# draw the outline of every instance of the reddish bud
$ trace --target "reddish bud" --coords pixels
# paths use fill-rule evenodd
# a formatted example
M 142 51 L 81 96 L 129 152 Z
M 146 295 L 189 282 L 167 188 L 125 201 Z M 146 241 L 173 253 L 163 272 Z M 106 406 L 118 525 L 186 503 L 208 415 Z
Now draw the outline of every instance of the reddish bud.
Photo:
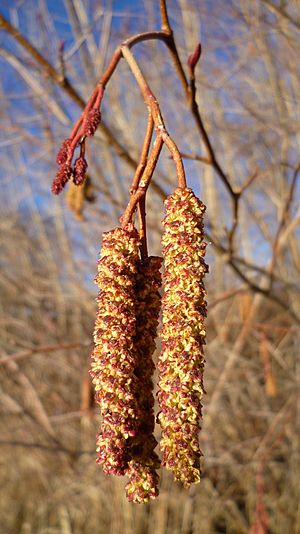
M 196 47 L 194 51 L 188 58 L 188 65 L 193 72 L 199 60 L 201 55 L 202 49 L 201 43 L 199 43 Z
M 56 161 L 58 165 L 62 165 L 65 163 L 66 163 L 68 156 L 68 152 L 70 148 L 71 144 L 71 140 L 67 138 L 67 139 L 64 140 L 59 151 L 57 155 Z
M 73 181 L 76 186 L 80 185 L 84 182 L 86 177 L 86 173 L 88 166 L 87 162 L 83 156 L 81 156 L 75 160 L 74 167 Z
M 72 177 L 72 168 L 68 165 L 64 164 L 58 171 L 53 182 L 52 186 L 52 190 L 53 194 L 58 194 L 62 191 L 66 184 Z
M 83 134 L 86 136 L 93 136 L 95 133 L 101 121 L 101 112 L 97 109 L 91 109 L 88 113 L 83 123 Z

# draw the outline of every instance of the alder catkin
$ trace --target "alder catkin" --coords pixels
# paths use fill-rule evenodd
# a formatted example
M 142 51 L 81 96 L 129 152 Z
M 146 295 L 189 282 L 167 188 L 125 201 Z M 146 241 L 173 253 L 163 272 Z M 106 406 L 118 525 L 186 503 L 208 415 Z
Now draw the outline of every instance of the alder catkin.
M 74 165 L 73 181 L 75 185 L 79 186 L 83 184 L 86 178 L 86 174 L 88 166 L 86 159 L 82 156 L 81 156 L 75 160 Z
M 69 180 L 71 180 L 73 176 L 73 171 L 70 165 L 66 163 L 62 164 L 57 173 L 53 181 L 52 186 L 52 192 L 57 195 L 61 192 Z
M 160 270 L 162 259 L 158 257 L 150 257 L 140 263 L 137 276 L 136 289 L 137 304 L 136 311 L 136 333 L 134 341 L 137 352 L 137 364 L 135 370 L 139 385 L 137 392 L 137 398 L 141 415 L 137 434 L 132 443 L 131 453 L 132 457 L 126 474 L 130 477 L 126 488 L 127 500 L 137 503 L 148 502 L 150 498 L 158 497 L 158 489 L 159 477 L 156 471 L 161 464 L 154 450 L 158 443 L 153 434 L 155 425 L 153 383 L 152 377 L 155 367 L 152 357 L 156 347 L 155 343 L 161 302 L 159 291 L 161 284 L 161 277 Z
M 71 139 L 68 138 L 64 140 L 61 146 L 57 155 L 56 161 L 58 165 L 62 165 L 67 162 L 69 150 L 71 146 Z
M 83 122 L 83 135 L 88 136 L 93 136 L 95 133 L 101 121 L 101 113 L 98 109 L 92 108 L 88 113 Z
M 204 320 L 206 316 L 206 305 L 203 278 L 208 269 L 204 259 L 206 245 L 203 240 L 203 216 L 205 207 L 189 188 L 179 188 L 165 201 L 166 213 L 164 221 L 163 252 L 165 268 L 164 281 L 164 295 L 162 301 L 163 318 L 162 341 L 162 353 L 159 359 L 159 392 L 158 397 L 161 411 L 158 417 L 162 430 L 160 448 L 163 454 L 162 465 L 173 472 L 175 479 L 181 481 L 187 488 L 191 483 L 200 482 L 200 459 L 201 453 L 198 436 L 201 419 L 201 400 L 203 393 L 203 374 L 204 362 L 203 345 L 205 341 L 205 333 Z
M 134 373 L 136 366 L 136 352 L 133 341 L 136 334 L 136 295 L 135 290 L 136 276 L 139 260 L 139 246 L 140 242 L 138 234 L 131 224 L 126 229 L 118 228 L 104 234 L 96 281 L 99 287 L 98 308 L 94 332 L 94 340 L 95 346 L 92 356 L 91 373 L 96 392 L 96 400 L 101 405 L 102 423 L 97 443 L 98 463 L 102 465 L 105 474 L 124 475 L 130 459 L 130 445 L 139 428 L 140 411 L 137 399 L 138 379 Z

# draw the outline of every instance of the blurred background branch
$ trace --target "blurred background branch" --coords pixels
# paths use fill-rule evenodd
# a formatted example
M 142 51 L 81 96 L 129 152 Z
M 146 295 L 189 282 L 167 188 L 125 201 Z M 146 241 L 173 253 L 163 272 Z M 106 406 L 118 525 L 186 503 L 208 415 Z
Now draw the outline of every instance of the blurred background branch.
M 1 310 L 0 409 L 1 413 L 0 472 L 6 490 L 0 506 L 3 531 L 15 534 L 55 532 L 131 534 L 296 533 L 299 523 L 299 448 L 297 436 L 299 373 L 300 264 L 299 163 L 299 86 L 300 9 L 296 2 L 216 0 L 186 0 L 148 2 L 100 0 L 14 1 L 1 3 L 0 26 L 1 170 L 0 273 Z M 95 435 L 99 420 L 87 371 L 94 323 L 96 288 L 93 283 L 101 233 L 114 227 L 129 201 L 129 192 L 138 164 L 145 165 L 141 152 L 148 119 L 144 103 L 125 61 L 121 61 L 105 92 L 100 130 L 87 147 L 89 182 L 76 198 L 71 187 L 57 199 L 50 194 L 51 182 L 55 172 L 55 154 L 75 122 L 115 50 L 129 36 L 151 31 L 164 32 L 163 40 L 138 44 L 133 53 L 158 101 L 165 123 L 184 160 L 187 182 L 207 205 L 206 228 L 210 274 L 207 278 L 209 309 L 207 324 L 206 371 L 202 447 L 205 457 L 202 482 L 188 493 L 163 474 L 160 499 L 142 508 L 127 503 L 123 494 L 124 481 L 105 478 L 94 462 Z M 149 253 L 159 255 L 164 198 L 176 185 L 176 172 L 167 150 L 163 149 L 146 202 Z

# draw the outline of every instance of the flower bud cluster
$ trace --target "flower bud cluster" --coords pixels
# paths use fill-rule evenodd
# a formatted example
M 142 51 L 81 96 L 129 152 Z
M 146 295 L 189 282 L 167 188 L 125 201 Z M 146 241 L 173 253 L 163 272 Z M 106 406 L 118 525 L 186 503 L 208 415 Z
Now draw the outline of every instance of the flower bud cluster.
M 88 113 L 83 123 L 83 135 L 88 136 L 93 136 L 95 133 L 101 121 L 101 113 L 98 109 L 92 108 Z
M 180 481 L 186 486 L 200 481 L 200 452 L 198 435 L 201 418 L 201 400 L 203 393 L 203 370 L 204 364 L 203 345 L 205 341 L 205 333 L 204 320 L 206 316 L 206 305 L 203 278 L 208 269 L 204 261 L 205 245 L 203 238 L 203 216 L 205 207 L 189 188 L 182 189 L 178 188 L 165 202 L 166 208 L 166 216 L 164 220 L 163 253 L 165 266 L 163 307 L 162 352 L 158 362 L 159 372 L 159 393 L 158 397 L 161 411 L 158 417 L 162 430 L 160 446 L 163 456 L 162 465 L 173 472 L 175 479 Z
M 74 184 L 78 186 L 82 185 L 86 178 L 86 173 L 88 166 L 87 162 L 84 156 L 80 156 L 75 160 L 74 167 L 74 173 L 73 180 Z
M 72 168 L 67 163 L 63 163 L 59 169 L 52 184 L 52 192 L 57 195 L 62 191 L 66 184 L 73 176 Z
M 63 142 L 57 155 L 56 161 L 59 166 L 65 164 L 68 158 L 68 152 L 71 146 L 71 139 L 68 138 L 63 141 Z
M 59 168 L 52 185 L 52 192 L 57 195 L 62 191 L 68 181 L 72 178 L 75 185 L 80 185 L 85 181 L 87 168 L 88 167 L 86 159 L 84 157 L 84 152 L 80 152 L 80 156 L 75 161 L 73 170 L 72 166 L 72 162 L 75 146 L 72 146 L 73 139 L 67 138 L 63 142 L 57 156 L 56 161 L 59 166 Z M 82 145 L 83 141 L 86 136 L 93 136 L 101 121 L 101 113 L 99 109 L 91 108 L 87 113 L 83 120 L 82 128 L 79 132 L 79 138 L 82 132 L 82 139 L 78 142 Z
M 104 234 L 101 255 L 98 265 L 98 274 L 96 281 L 100 290 L 98 298 L 98 310 L 94 332 L 95 347 L 92 355 L 93 359 L 91 373 L 96 392 L 96 399 L 101 406 L 102 422 L 97 444 L 98 461 L 102 466 L 105 474 L 125 475 L 130 457 L 130 447 L 132 439 L 137 434 L 141 414 L 137 399 L 139 383 L 135 372 L 137 360 L 137 354 L 134 344 L 134 337 L 136 333 L 136 302 L 135 283 L 139 260 L 139 236 L 130 224 L 126 229 L 117 228 Z
M 153 434 L 155 425 L 154 408 L 153 383 L 152 376 L 155 368 L 152 357 L 156 347 L 155 342 L 159 317 L 161 299 L 158 291 L 161 285 L 161 277 L 160 270 L 162 259 L 158 257 L 150 257 L 140 263 L 136 283 L 136 295 L 137 299 L 136 316 L 136 333 L 134 341 L 137 352 L 137 362 L 135 370 L 140 386 L 137 393 L 138 405 L 141 413 L 137 436 L 133 439 L 131 451 L 132 460 L 130 462 L 126 473 L 129 477 L 129 481 L 126 487 L 127 496 L 129 501 L 140 503 L 146 502 L 158 495 L 158 487 L 159 477 L 155 470 L 161 466 L 157 455 L 154 451 L 157 442 Z

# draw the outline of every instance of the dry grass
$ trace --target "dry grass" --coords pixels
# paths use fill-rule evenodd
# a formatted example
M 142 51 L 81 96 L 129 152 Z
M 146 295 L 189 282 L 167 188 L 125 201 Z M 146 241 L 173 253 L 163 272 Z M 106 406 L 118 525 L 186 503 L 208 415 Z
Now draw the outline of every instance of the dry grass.
M 169 474 L 163 473 L 160 498 L 149 505 L 139 506 L 127 503 L 123 492 L 124 480 L 103 476 L 95 461 L 95 435 L 99 418 L 96 409 L 83 413 L 82 396 L 93 323 L 93 296 L 87 291 L 78 298 L 76 286 L 71 290 L 60 309 L 57 304 L 57 283 L 46 269 L 28 269 L 25 276 L 20 264 L 15 272 L 5 273 L 15 281 L 12 288 L 4 275 L 1 289 L 6 320 L 4 341 L 9 354 L 21 355 L 20 359 L 1 364 L 1 476 L 2 484 L 1 515 L 2 531 L 8 533 L 122 533 L 216 533 L 220 532 L 247 533 L 255 518 L 256 500 L 261 499 L 266 508 L 270 524 L 270 532 L 297 532 L 297 505 L 298 459 L 296 425 L 296 382 L 297 332 L 284 313 L 247 293 L 243 293 L 212 307 L 208 322 L 208 334 L 204 423 L 201 440 L 205 456 L 202 483 L 187 491 L 172 482 Z M 82 348 L 37 352 L 27 356 L 24 346 L 82 343 Z M 267 381 L 262 358 L 262 338 L 266 344 L 263 350 L 271 362 L 274 387 L 271 397 L 266 389 Z M 31 249 L 33 265 L 40 252 L 28 242 L 24 230 L 18 232 L 14 226 L 14 236 L 22 236 L 22 243 Z M 260 495 L 257 478 L 261 471 L 264 486 Z M 229 370 L 226 366 L 236 352 L 236 357 Z

